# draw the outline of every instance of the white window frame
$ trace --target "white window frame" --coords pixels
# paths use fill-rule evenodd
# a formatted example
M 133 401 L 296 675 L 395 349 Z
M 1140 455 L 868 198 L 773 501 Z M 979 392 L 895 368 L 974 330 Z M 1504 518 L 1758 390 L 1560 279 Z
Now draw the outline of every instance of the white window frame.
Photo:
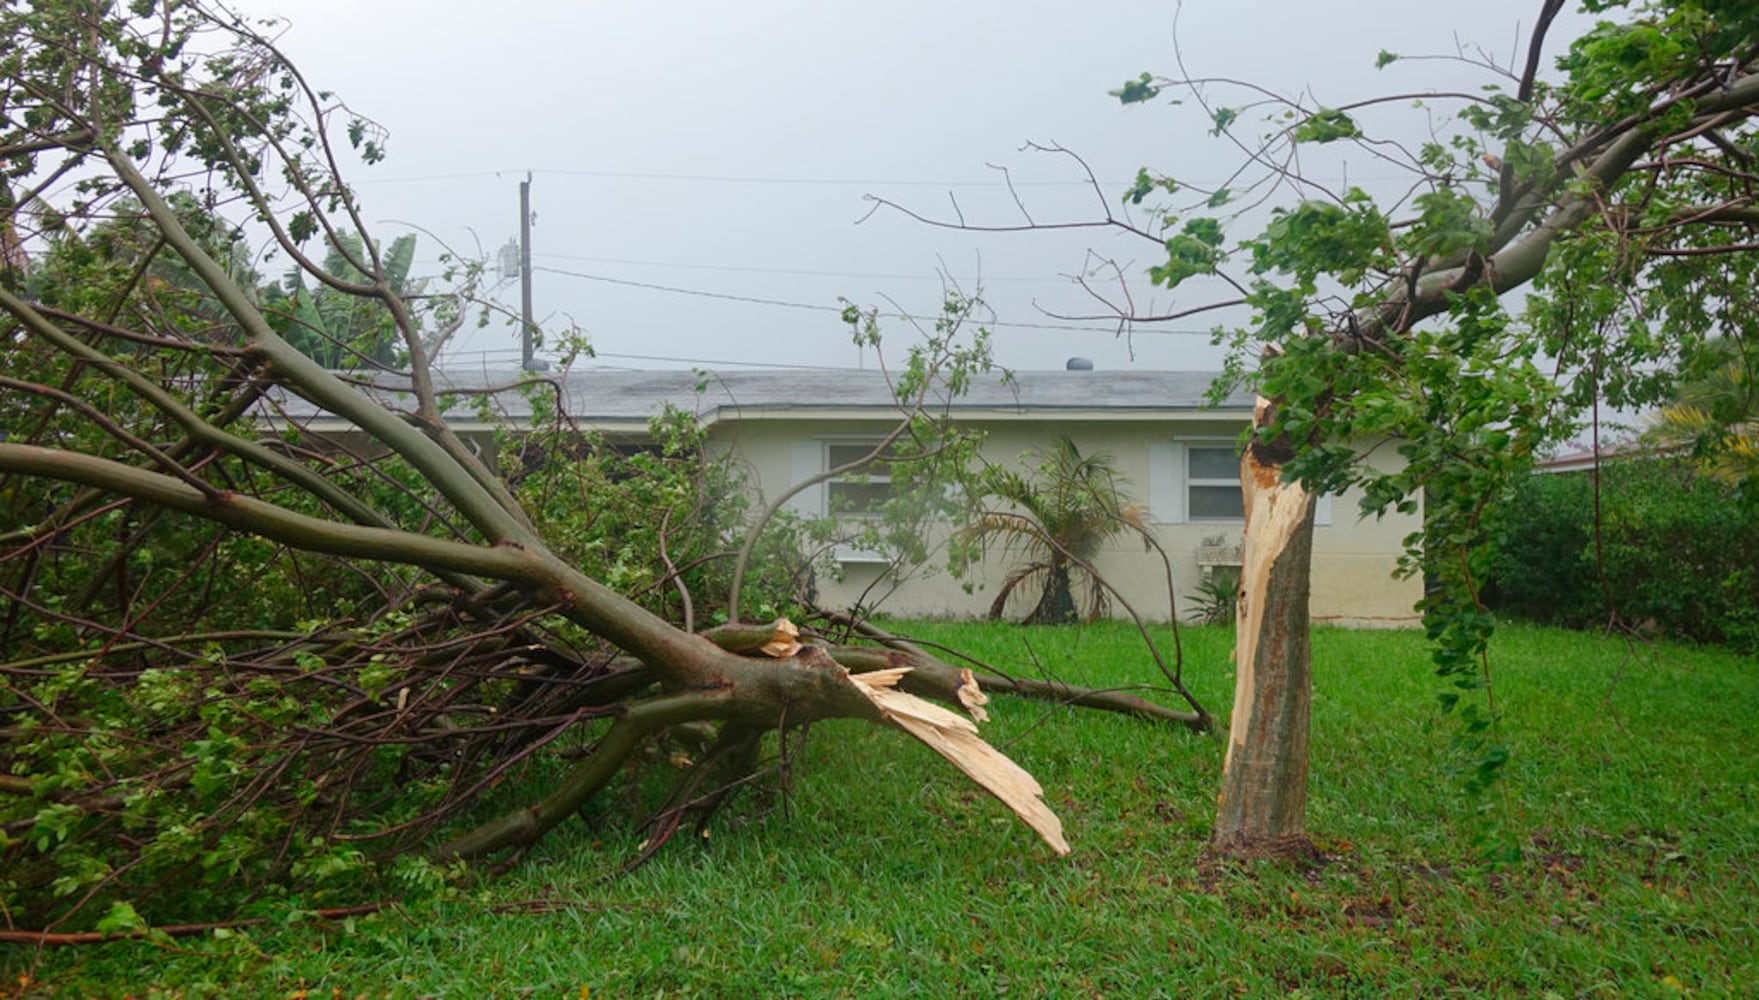
M 1150 442 L 1148 449 L 1148 499 L 1153 519 L 1164 524 L 1223 525 L 1242 523 L 1237 519 L 1193 518 L 1189 516 L 1189 490 L 1191 485 L 1222 485 L 1219 479 L 1190 480 L 1188 450 L 1192 447 L 1221 447 L 1233 450 L 1238 448 L 1238 437 L 1199 436 Z M 1316 498 L 1315 521 L 1316 526 L 1329 526 L 1331 521 L 1332 496 L 1323 495 Z M 1229 481 L 1237 484 L 1237 477 Z
M 875 484 L 883 484 L 889 487 L 892 480 L 889 463 L 877 457 L 865 466 L 844 476 L 834 477 L 825 481 L 822 502 L 822 514 L 843 519 L 873 519 L 879 516 L 878 512 L 870 509 L 833 510 L 833 488 L 839 485 L 865 486 Z M 824 439 L 821 469 L 827 471 L 846 463 L 833 460 L 834 448 L 860 448 L 862 454 L 871 453 L 881 442 L 880 438 Z
M 835 467 L 831 464 L 831 447 L 860 445 L 870 450 L 883 439 L 878 436 L 838 436 L 797 439 L 790 444 L 790 486 L 818 476 Z M 831 479 L 815 483 L 796 494 L 786 505 L 801 516 L 811 518 L 834 516 L 840 519 L 864 519 L 877 516 L 871 513 L 846 511 L 833 513 L 830 508 L 830 485 L 839 480 Z M 846 544 L 832 546 L 831 559 L 840 564 L 887 564 L 893 560 L 887 553 Z M 886 469 L 884 463 L 876 462 L 860 475 L 863 482 L 890 481 L 889 470 L 876 473 L 872 469 Z
M 1243 499 L 1241 515 L 1235 516 L 1213 517 L 1199 517 L 1191 513 L 1191 498 L 1193 489 L 1201 487 L 1225 487 L 1240 491 L 1240 479 L 1237 471 L 1230 477 L 1196 477 L 1190 472 L 1195 450 L 1225 451 L 1233 457 L 1236 470 L 1238 466 L 1238 442 L 1228 440 L 1192 440 L 1186 442 L 1183 451 L 1183 503 L 1190 523 L 1230 524 L 1244 522 Z

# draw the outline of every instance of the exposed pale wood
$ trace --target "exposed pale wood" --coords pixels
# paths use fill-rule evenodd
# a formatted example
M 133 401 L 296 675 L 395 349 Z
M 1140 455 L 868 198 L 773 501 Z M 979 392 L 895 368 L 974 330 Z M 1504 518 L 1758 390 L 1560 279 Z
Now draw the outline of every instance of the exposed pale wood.
M 783 617 L 776 620 L 772 625 L 772 637 L 760 649 L 765 655 L 775 658 L 786 658 L 795 655 L 801 649 L 801 644 L 798 640 L 799 630 L 789 619 Z
M 1314 496 L 1298 482 L 1283 482 L 1283 465 L 1290 453 L 1286 447 L 1255 442 L 1241 456 L 1246 525 L 1235 654 L 1236 690 L 1214 837 L 1215 849 L 1230 854 L 1289 853 L 1289 844 L 1305 843 L 1305 809 L 1311 685 L 1308 611 Z M 1271 403 L 1260 398 L 1255 413 L 1255 426 L 1266 426 L 1274 417 Z
M 967 668 L 961 668 L 959 672 L 960 681 L 956 693 L 959 702 L 967 711 L 974 721 L 981 724 L 988 721 L 989 717 L 987 711 L 983 706 L 989 702 L 989 698 L 982 690 L 972 671 Z
M 975 723 L 947 709 L 895 688 L 909 668 L 895 668 L 850 675 L 851 684 L 874 704 L 884 718 L 929 746 L 990 792 L 1044 839 L 1059 856 L 1071 852 L 1063 834 L 1060 819 L 1042 802 L 1043 789 L 1031 775 L 980 737 Z

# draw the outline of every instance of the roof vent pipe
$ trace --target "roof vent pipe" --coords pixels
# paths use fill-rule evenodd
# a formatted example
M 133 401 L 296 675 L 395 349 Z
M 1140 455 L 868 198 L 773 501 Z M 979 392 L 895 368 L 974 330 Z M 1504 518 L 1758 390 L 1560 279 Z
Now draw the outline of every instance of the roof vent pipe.
M 1066 363 L 1066 370 L 1071 371 L 1092 371 L 1095 365 L 1091 359 L 1083 357 L 1070 357 Z

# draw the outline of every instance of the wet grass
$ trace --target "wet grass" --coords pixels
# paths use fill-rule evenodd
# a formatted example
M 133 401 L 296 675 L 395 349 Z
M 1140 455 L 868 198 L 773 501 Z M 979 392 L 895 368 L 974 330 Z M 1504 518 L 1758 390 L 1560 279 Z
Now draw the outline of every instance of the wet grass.
M 1210 864 L 1203 855 L 1223 751 L 1217 740 L 1101 713 L 998 698 L 987 734 L 1041 779 L 1075 850 L 1062 860 L 942 762 L 898 734 L 846 722 L 816 726 L 795 757 L 790 794 L 748 793 L 701 840 L 676 840 L 641 870 L 619 876 L 641 838 L 610 801 L 560 831 L 504 875 L 350 922 L 263 927 L 231 936 L 0 953 L 0 995 L 54 996 L 571 997 L 944 996 L 1742 996 L 1759 980 L 1759 664 L 1719 651 L 1660 645 L 1632 652 L 1619 640 L 1514 626 L 1499 633 L 1493 659 L 1503 738 L 1514 753 L 1506 780 L 1482 799 L 1464 793 L 1420 635 L 1322 630 L 1316 634 L 1310 825 L 1327 858 L 1319 867 Z M 1105 686 L 1155 683 L 1158 675 L 1131 631 L 1111 624 L 1063 629 L 926 623 L 898 627 L 954 645 L 1008 671 Z M 1227 633 L 1201 628 L 1184 633 L 1186 680 L 1222 718 L 1232 697 Z M 1488 852 L 1512 842 L 1521 858 L 1499 862 Z

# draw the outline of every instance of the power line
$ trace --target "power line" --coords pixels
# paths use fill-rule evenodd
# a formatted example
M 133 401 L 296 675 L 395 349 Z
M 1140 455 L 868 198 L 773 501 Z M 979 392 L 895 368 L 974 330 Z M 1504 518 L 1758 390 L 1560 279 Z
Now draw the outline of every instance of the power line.
M 582 177 L 594 179 L 764 185 L 956 188 L 1008 188 L 1008 180 L 795 177 L 723 175 L 707 174 L 566 169 L 531 169 L 532 174 L 562 177 Z M 350 180 L 350 184 L 420 183 L 469 179 L 502 178 L 527 172 L 522 168 L 518 170 L 486 170 L 392 177 L 359 176 Z M 1049 180 L 1029 180 L 1015 179 L 1011 187 L 1091 187 L 1093 183 L 1085 179 Z M 1337 175 L 1315 178 L 1329 183 L 1347 180 L 1368 181 L 1409 179 L 1407 174 Z M 1126 188 L 1136 182 L 1132 179 L 1100 180 L 1101 188 Z M 1203 184 L 1181 181 L 1181 185 L 1206 188 L 1216 186 L 1217 182 Z
M 557 260 L 593 262 L 697 270 L 821 277 L 850 278 L 881 280 L 917 280 L 938 281 L 943 279 L 935 275 L 851 272 L 788 268 L 692 263 L 655 261 L 595 256 L 556 254 L 534 254 L 535 257 Z M 1000 282 L 1047 283 L 1057 279 L 1026 277 L 988 277 L 981 279 L 983 283 Z
M 536 170 L 542 174 L 626 180 L 650 180 L 770 185 L 835 186 L 954 187 L 1009 187 L 1007 180 L 943 180 L 909 179 L 786 177 L 579 170 Z M 1014 180 L 1011 186 L 1020 187 L 1092 186 L 1087 180 Z M 1131 181 L 1117 182 L 1127 186 Z
M 766 369 L 814 370 L 856 370 L 844 365 L 818 365 L 794 363 L 719 359 L 692 358 L 604 352 L 594 351 L 592 357 L 596 359 L 608 358 L 626 360 L 654 361 L 723 366 L 739 366 Z
M 465 179 L 496 178 L 502 177 L 509 172 L 499 171 L 471 171 L 413 176 L 391 177 L 359 176 L 349 179 L 350 185 L 399 183 L 417 183 Z
M 609 359 L 665 362 L 696 365 L 737 366 L 764 369 L 780 369 L 826 371 L 858 370 L 846 365 L 820 365 L 780 362 L 700 358 L 605 352 L 594 350 L 590 356 L 594 360 Z M 506 355 L 510 357 L 520 353 L 517 348 L 446 352 L 447 358 L 477 358 L 484 359 Z
M 535 271 L 634 288 L 751 304 L 841 314 L 845 307 L 805 303 L 718 292 L 623 279 L 555 268 L 533 266 Z M 979 324 L 988 327 L 1067 331 L 1116 335 L 1117 327 L 1099 327 L 1057 323 L 1038 323 L 995 320 Z M 1157 328 L 1137 326 L 1131 330 L 1132 334 L 1192 336 L 1210 337 L 1210 330 Z M 920 322 L 932 322 L 937 318 L 898 312 L 882 314 L 888 317 Z
M 983 187 L 1006 188 L 1010 184 L 1004 180 L 954 180 L 751 176 L 655 172 L 611 171 L 570 169 L 531 169 L 530 173 L 537 175 L 619 180 L 768 185 L 901 187 Z M 357 184 L 384 183 L 416 183 L 470 179 L 498 178 L 527 172 L 522 170 L 485 170 L 396 177 L 361 177 L 350 181 Z M 1014 180 L 1013 187 L 1058 187 L 1067 186 L 1090 187 L 1090 182 L 1084 179 L 1063 180 Z M 1110 183 L 1126 187 L 1134 181 L 1117 181 Z
M 841 314 L 844 307 L 795 302 L 663 285 L 554 268 L 533 266 L 535 271 L 636 288 L 747 303 Z

